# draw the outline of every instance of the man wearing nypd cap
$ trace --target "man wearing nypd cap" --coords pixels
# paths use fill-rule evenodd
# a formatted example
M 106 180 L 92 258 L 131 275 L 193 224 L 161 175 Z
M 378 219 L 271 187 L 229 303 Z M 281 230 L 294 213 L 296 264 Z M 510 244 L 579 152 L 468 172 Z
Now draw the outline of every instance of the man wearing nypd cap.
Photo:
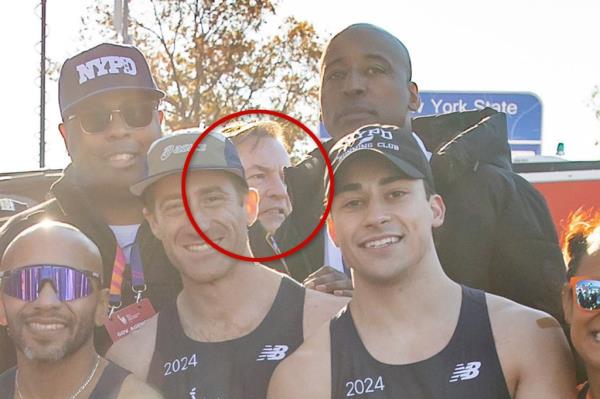
M 354 294 L 348 306 L 311 337 L 274 372 L 268 398 L 309 398 L 313 399 L 346 398 L 420 398 L 437 399 L 482 398 L 507 399 L 572 397 L 574 374 L 571 356 L 566 339 L 558 322 L 545 313 L 452 281 L 444 272 L 436 251 L 432 231 L 444 223 L 445 206 L 441 196 L 435 193 L 431 168 L 413 136 L 395 126 L 367 125 L 340 139 L 330 151 L 335 179 L 335 194 L 328 222 L 329 233 L 352 271 Z
M 193 131 L 185 131 L 156 141 L 147 153 L 148 165 L 146 177 L 130 188 L 133 193 L 142 197 L 145 205 L 144 214 L 153 232 L 161 241 L 172 264 L 181 276 L 183 290 L 174 301 L 142 327 L 114 345 L 108 353 L 109 358 L 160 389 L 169 398 L 198 398 L 215 399 L 264 398 L 271 374 L 277 364 L 294 350 L 346 303 L 345 299 L 306 289 L 291 279 L 260 264 L 227 256 L 206 243 L 194 229 L 186 214 L 181 195 L 181 175 L 186 157 L 199 134 Z M 248 241 L 248 228 L 257 218 L 258 194 L 247 186 L 241 161 L 231 141 L 216 131 L 202 139 L 192 158 L 187 177 L 187 198 L 196 223 L 213 243 L 235 254 L 252 257 Z
M 139 300 L 148 300 L 158 310 L 180 290 L 180 280 L 172 270 L 162 249 L 144 221 L 141 201 L 128 190 L 130 185 L 141 178 L 144 170 L 145 155 L 151 143 L 161 136 L 162 111 L 158 110 L 159 101 L 165 95 L 156 87 L 144 55 L 135 47 L 104 43 L 68 58 L 62 66 L 59 81 L 59 103 L 62 120 L 58 127 L 71 160 L 63 175 L 51 188 L 52 199 L 12 217 L 0 230 L 0 255 L 6 246 L 20 231 L 44 219 L 51 219 L 72 224 L 93 240 L 100 250 L 103 262 L 103 282 L 111 287 L 111 307 L 116 312 Z M 4 336 L 0 341 L 0 371 L 15 363 L 8 342 Z M 104 353 L 112 342 L 103 328 L 96 331 L 96 347 L 100 354 Z M 135 254 L 135 269 L 132 273 L 132 253 Z

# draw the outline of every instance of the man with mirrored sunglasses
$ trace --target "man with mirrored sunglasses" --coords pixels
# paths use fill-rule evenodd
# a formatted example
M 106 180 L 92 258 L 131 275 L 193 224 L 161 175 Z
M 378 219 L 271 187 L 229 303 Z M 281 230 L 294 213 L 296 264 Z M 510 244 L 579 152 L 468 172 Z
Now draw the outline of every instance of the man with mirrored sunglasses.
M 57 222 L 43 222 L 30 227 L 19 234 L 8 246 L 4 254 L 0 271 L 0 324 L 7 326 L 11 338 L 17 349 L 17 366 L 0 375 L 0 398 L 7 398 L 160 398 L 159 394 L 138 379 L 129 372 L 99 356 L 94 348 L 92 335 L 95 325 L 101 325 L 105 317 L 108 299 L 108 289 L 102 289 L 102 262 L 98 248 L 91 240 L 73 226 Z
M 149 315 L 174 298 L 181 288 L 179 277 L 170 266 L 161 245 L 152 234 L 142 215 L 142 203 L 129 192 L 129 186 L 143 175 L 145 154 L 152 142 L 161 136 L 162 111 L 158 110 L 160 99 L 165 95 L 156 86 L 143 54 L 134 47 L 105 43 L 84 51 L 65 61 L 62 67 L 59 80 L 59 102 L 62 120 L 59 128 L 71 160 L 62 177 L 52 186 L 50 194 L 55 198 L 12 217 L 0 230 L 0 255 L 6 246 L 20 231 L 44 219 L 58 220 L 74 225 L 94 241 L 100 250 L 104 267 L 102 271 L 104 286 L 111 286 L 111 311 L 118 312 L 137 302 L 144 304 Z M 14 364 L 14 356 L 5 334 L 0 331 L 0 372 Z M 117 335 L 112 332 L 112 340 L 105 328 L 99 328 L 95 335 L 96 349 L 103 355 Z

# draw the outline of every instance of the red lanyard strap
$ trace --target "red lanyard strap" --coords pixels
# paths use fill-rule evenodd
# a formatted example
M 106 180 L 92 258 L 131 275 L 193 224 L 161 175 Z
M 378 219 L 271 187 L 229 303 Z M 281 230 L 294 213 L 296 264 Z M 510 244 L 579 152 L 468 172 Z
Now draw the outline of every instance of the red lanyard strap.
M 117 243 L 109 294 L 110 296 L 111 314 L 122 305 L 122 291 L 123 277 L 127 264 L 123 249 Z M 131 249 L 130 264 L 132 279 L 132 289 L 136 294 L 136 302 L 140 301 L 142 293 L 147 289 L 144 278 L 143 264 L 142 263 L 139 244 L 136 239 Z

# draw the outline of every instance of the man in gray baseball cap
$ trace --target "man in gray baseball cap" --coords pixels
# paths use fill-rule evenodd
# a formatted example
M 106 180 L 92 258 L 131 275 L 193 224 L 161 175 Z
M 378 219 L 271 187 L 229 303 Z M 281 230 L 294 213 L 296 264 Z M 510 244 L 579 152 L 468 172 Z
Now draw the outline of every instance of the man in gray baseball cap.
M 161 138 L 152 144 L 147 155 L 147 169 L 142 180 L 131 186 L 130 190 L 134 195 L 141 196 L 149 186 L 166 176 L 181 174 L 185 160 L 195 141 L 199 136 L 197 129 L 179 130 L 176 134 Z M 243 167 L 238 154 L 232 142 L 220 134 L 215 132 L 206 136 L 196 149 L 196 155 L 192 157 L 189 170 L 220 170 L 229 172 L 240 178 L 243 185 L 247 188 Z
M 144 174 L 145 156 L 152 142 L 160 137 L 163 114 L 157 107 L 164 94 L 156 87 L 146 59 L 136 47 L 107 43 L 103 43 L 73 56 L 62 64 L 59 81 L 59 102 L 62 121 L 58 127 L 71 160 L 62 177 L 50 188 L 53 199 L 12 217 L 0 230 L 0 255 L 14 237 L 28 227 L 46 218 L 74 225 L 92 239 L 99 249 L 103 259 L 103 280 L 106 286 L 111 285 L 114 270 L 122 272 L 113 279 L 121 282 L 111 295 L 111 305 L 114 309 L 126 307 L 139 299 L 137 292 L 143 291 L 142 298 L 150 301 L 156 311 L 175 297 L 181 288 L 178 275 L 168 265 L 168 260 L 144 220 L 141 201 L 129 191 L 130 184 L 140 180 Z M 0 372 L 14 364 L 10 342 L 0 330 Z M 112 341 L 102 327 L 96 331 L 96 348 L 100 354 L 105 353 Z M 144 276 L 134 281 L 130 276 L 135 262 L 136 276 Z M 136 262 L 132 261 L 131 253 L 139 254 Z
M 221 398 L 265 397 L 268 382 L 275 366 L 342 307 L 347 300 L 305 289 L 289 278 L 260 264 L 225 255 L 200 238 L 187 217 L 181 195 L 181 172 L 190 151 L 200 132 L 187 130 L 158 140 L 149 149 L 145 176 L 130 188 L 133 193 L 142 197 L 145 205 L 144 214 L 154 233 L 161 241 L 168 257 L 181 276 L 183 288 L 177 299 L 140 329 L 114 345 L 108 355 L 112 360 L 159 388 L 166 397 L 192 397 Z M 248 242 L 248 227 L 256 219 L 258 199 L 257 192 L 247 187 L 240 159 L 231 141 L 219 133 L 211 133 L 202 139 L 191 159 L 186 182 L 187 198 L 196 223 L 214 244 L 237 255 L 252 256 Z

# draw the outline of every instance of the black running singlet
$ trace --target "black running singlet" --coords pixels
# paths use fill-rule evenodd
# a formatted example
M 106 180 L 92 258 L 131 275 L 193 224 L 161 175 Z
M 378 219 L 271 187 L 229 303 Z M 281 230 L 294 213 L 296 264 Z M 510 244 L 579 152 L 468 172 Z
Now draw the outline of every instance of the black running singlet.
M 381 399 L 462 399 L 467 398 L 490 399 L 511 399 L 508 390 L 497 354 L 489 320 L 485 294 L 481 291 L 462 286 L 462 302 L 457 326 L 447 346 L 435 355 L 425 360 L 410 364 L 398 365 L 383 364 L 372 357 L 363 344 L 359 336 L 348 306 L 330 322 L 332 382 L 332 399 L 352 398 Z
M 289 278 L 283 277 L 272 307 L 258 327 L 250 333 L 240 338 L 221 342 L 201 342 L 195 341 L 186 336 L 182 328 L 175 303 L 159 312 L 155 350 L 149 369 L 148 382 L 157 387 L 168 399 L 264 399 L 272 373 L 281 360 L 294 351 L 303 341 L 303 316 L 305 289 Z
M 95 387 L 88 399 L 116 399 L 121 389 L 123 381 L 129 376 L 130 372 L 109 361 Z M 14 395 L 15 385 L 16 367 L 12 367 L 0 376 L 0 399 L 13 399 Z

